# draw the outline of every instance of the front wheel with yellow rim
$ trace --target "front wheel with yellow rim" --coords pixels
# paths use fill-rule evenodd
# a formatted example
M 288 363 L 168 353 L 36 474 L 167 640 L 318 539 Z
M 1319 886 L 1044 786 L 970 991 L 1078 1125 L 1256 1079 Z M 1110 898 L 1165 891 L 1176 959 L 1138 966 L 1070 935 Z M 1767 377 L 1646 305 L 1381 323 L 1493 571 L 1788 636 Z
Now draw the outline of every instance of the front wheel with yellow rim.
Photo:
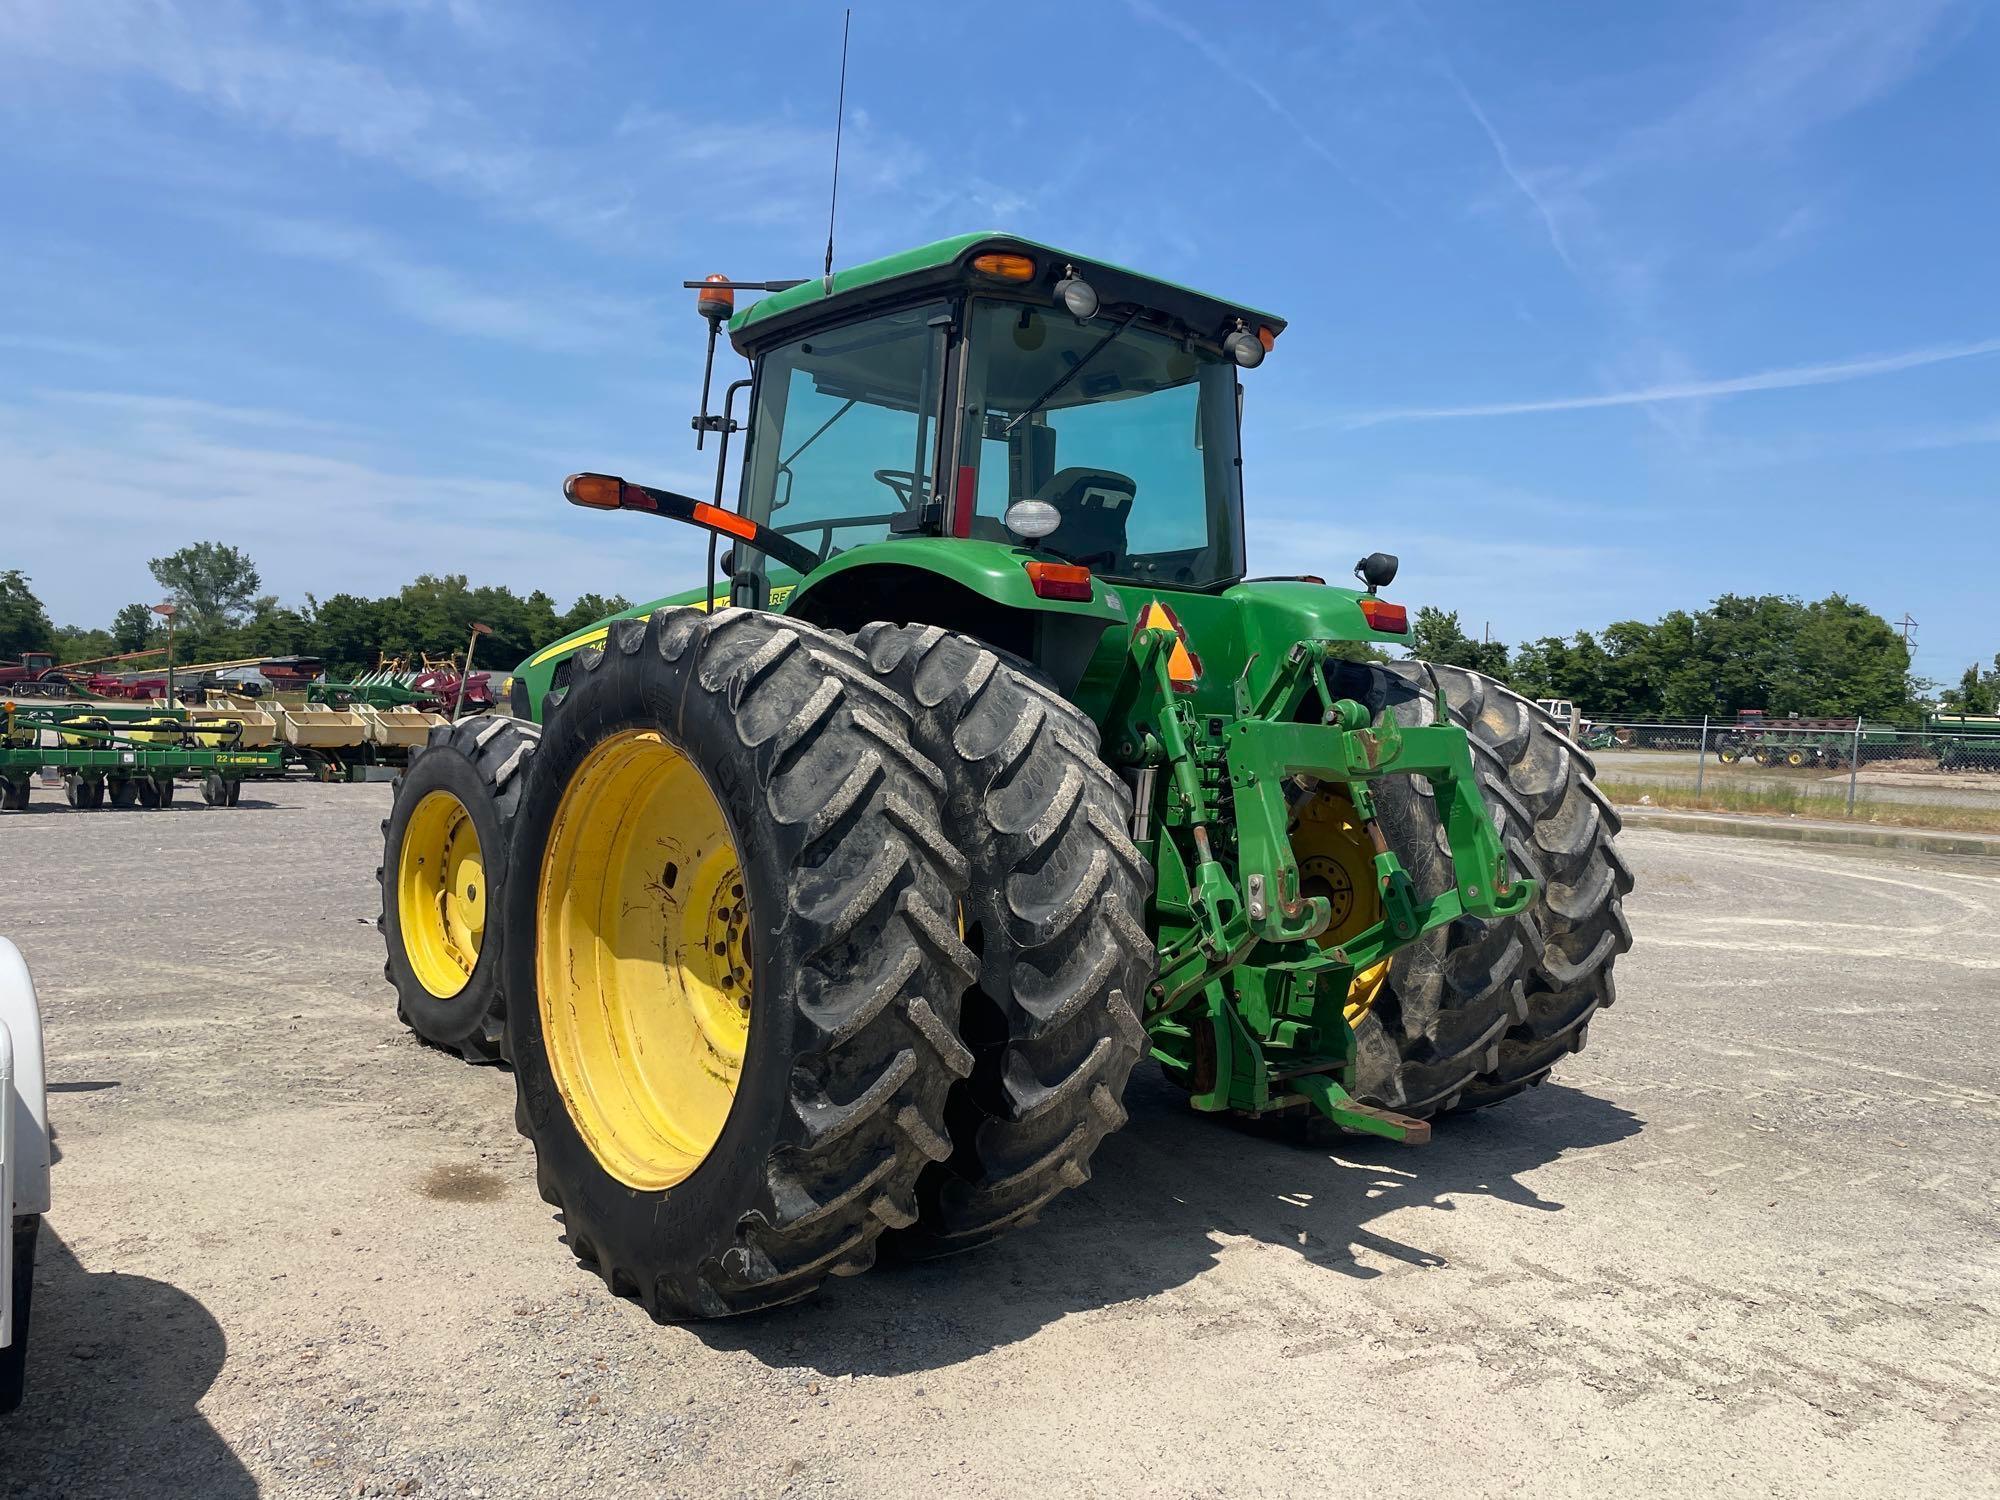
M 388 948 L 384 974 L 396 991 L 399 1018 L 423 1039 L 474 1061 L 501 1061 L 505 1058 L 499 915 L 507 870 L 508 834 L 540 730 L 535 725 L 503 717 L 482 716 L 436 727 L 395 787 L 392 811 L 383 823 L 382 906 L 378 924 Z
M 517 1080 L 517 1121 L 535 1145 L 540 1191 L 561 1210 L 571 1249 L 617 1293 L 637 1297 L 660 1320 L 708 1318 L 764 1308 L 807 1295 L 827 1276 L 867 1269 L 882 1231 L 914 1222 L 919 1173 L 949 1154 L 944 1101 L 973 1063 L 956 1030 L 973 962 L 955 927 L 967 866 L 941 830 L 941 778 L 910 742 L 907 706 L 879 685 L 846 639 L 771 613 L 672 609 L 612 626 L 602 648 L 585 650 L 545 707 L 546 733 L 529 776 L 509 855 L 519 877 L 506 893 L 508 1028 Z

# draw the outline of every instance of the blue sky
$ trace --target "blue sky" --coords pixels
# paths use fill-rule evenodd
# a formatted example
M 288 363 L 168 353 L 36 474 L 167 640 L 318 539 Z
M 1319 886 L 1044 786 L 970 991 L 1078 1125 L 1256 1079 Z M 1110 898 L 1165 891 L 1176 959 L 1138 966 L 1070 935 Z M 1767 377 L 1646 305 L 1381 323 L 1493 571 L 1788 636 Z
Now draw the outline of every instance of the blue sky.
M 1448 605 L 1508 642 L 1701 603 L 1721 591 L 1847 592 L 1891 617 L 1916 617 L 1919 670 L 1944 679 L 2000 645 L 2000 23 L 1971 0 L 1631 5 L 1077 3 L 976 8 L 868 0 L 855 12 L 839 243 L 843 264 L 973 227 L 1007 227 L 1273 308 L 1292 320 L 1273 357 L 1247 380 L 1253 565 L 1339 577 L 1363 550 L 1401 553 L 1400 598 Z M 683 488 L 707 483 L 689 434 L 702 331 L 680 280 L 716 270 L 751 279 L 816 273 L 823 240 L 839 6 L 765 3 L 755 28 L 691 24 L 683 7 L 486 0 L 322 0 L 275 3 L 0 0 L 0 565 L 26 568 L 58 621 L 92 624 L 155 592 L 144 561 L 200 537 L 244 545 L 280 596 L 387 591 L 424 569 L 552 591 L 655 595 L 687 580 L 696 543 L 654 522 L 572 511 L 557 492 L 566 471 L 596 467 Z

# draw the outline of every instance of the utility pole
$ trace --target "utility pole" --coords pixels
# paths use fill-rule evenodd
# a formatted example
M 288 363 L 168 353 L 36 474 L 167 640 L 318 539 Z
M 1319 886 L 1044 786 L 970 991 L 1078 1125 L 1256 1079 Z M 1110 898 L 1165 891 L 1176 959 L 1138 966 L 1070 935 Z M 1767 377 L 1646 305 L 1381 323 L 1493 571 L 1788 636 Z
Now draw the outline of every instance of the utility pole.
M 169 709 L 175 705 L 174 680 L 174 654 L 173 637 L 175 617 L 179 611 L 175 603 L 169 601 L 151 606 L 152 612 L 165 617 L 167 626 L 166 667 L 166 699 Z
M 1911 618 L 1906 610 L 1905 614 L 1902 619 L 1895 623 L 1901 630 L 1906 648 L 1912 644 L 1911 633 L 1919 624 Z
M 456 722 L 462 711 L 467 681 L 472 671 L 477 641 L 480 637 L 491 633 L 491 627 L 479 622 L 473 622 L 464 665 L 459 675 L 455 699 L 451 719 Z

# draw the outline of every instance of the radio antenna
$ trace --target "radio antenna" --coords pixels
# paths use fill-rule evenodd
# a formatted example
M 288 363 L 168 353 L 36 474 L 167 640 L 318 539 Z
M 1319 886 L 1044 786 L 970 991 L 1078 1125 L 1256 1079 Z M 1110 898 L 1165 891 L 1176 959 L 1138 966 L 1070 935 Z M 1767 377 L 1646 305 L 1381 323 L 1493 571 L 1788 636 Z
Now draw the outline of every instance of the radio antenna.
M 829 226 L 823 273 L 823 291 L 829 297 L 833 289 L 834 233 L 837 205 L 841 142 L 844 123 L 844 94 L 851 12 L 851 7 L 844 11 L 842 48 L 836 116 L 836 126 L 831 198 L 829 209 Z

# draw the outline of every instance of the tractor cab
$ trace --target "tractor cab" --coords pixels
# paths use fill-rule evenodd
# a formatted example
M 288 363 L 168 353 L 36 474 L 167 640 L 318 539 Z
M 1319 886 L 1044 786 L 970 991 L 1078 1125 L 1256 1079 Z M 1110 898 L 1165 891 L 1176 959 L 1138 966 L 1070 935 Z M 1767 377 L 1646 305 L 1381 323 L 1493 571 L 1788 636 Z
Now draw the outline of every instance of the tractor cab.
M 1188 589 L 1215 589 L 1244 575 L 1236 371 L 1260 361 L 1281 320 L 1016 238 L 965 236 L 840 274 L 831 295 L 819 281 L 772 295 L 734 317 L 730 337 L 756 366 L 739 510 L 746 517 L 805 544 L 820 563 L 866 543 L 923 534 L 1031 548 L 1109 579 Z M 756 559 L 742 555 L 736 583 L 758 604 L 769 580 Z
M 1395 573 L 1395 559 L 1379 553 L 1360 593 L 1306 578 L 1246 581 L 1239 372 L 1259 366 L 1285 326 L 1276 315 L 1018 237 L 982 232 L 956 237 L 805 282 L 689 281 L 710 331 L 710 365 L 694 430 L 720 436 L 712 502 L 594 474 L 572 475 L 565 492 L 578 505 L 642 511 L 703 526 L 718 538 L 705 587 L 633 608 L 636 617 L 669 603 L 770 608 L 849 633 L 874 620 L 925 621 L 972 633 L 1036 664 L 1058 685 L 1100 708 L 1122 663 L 1117 641 L 1149 599 L 1165 592 L 1204 654 L 1254 665 L 1248 687 L 1260 691 L 1278 659 L 1274 646 L 1301 637 L 1403 644 L 1404 612 L 1372 597 Z M 536 653 L 515 675 L 516 712 L 532 716 L 561 659 L 605 635 L 599 624 Z M 709 402 L 715 346 L 724 327 L 751 374 L 727 387 L 719 414 Z M 1233 678 L 1212 677 L 1194 689 L 1204 706 L 1230 708 Z M 734 508 L 723 503 L 729 444 L 746 443 Z M 734 298 L 748 289 L 766 293 L 739 311 Z M 1266 610 L 1241 609 L 1253 591 Z

